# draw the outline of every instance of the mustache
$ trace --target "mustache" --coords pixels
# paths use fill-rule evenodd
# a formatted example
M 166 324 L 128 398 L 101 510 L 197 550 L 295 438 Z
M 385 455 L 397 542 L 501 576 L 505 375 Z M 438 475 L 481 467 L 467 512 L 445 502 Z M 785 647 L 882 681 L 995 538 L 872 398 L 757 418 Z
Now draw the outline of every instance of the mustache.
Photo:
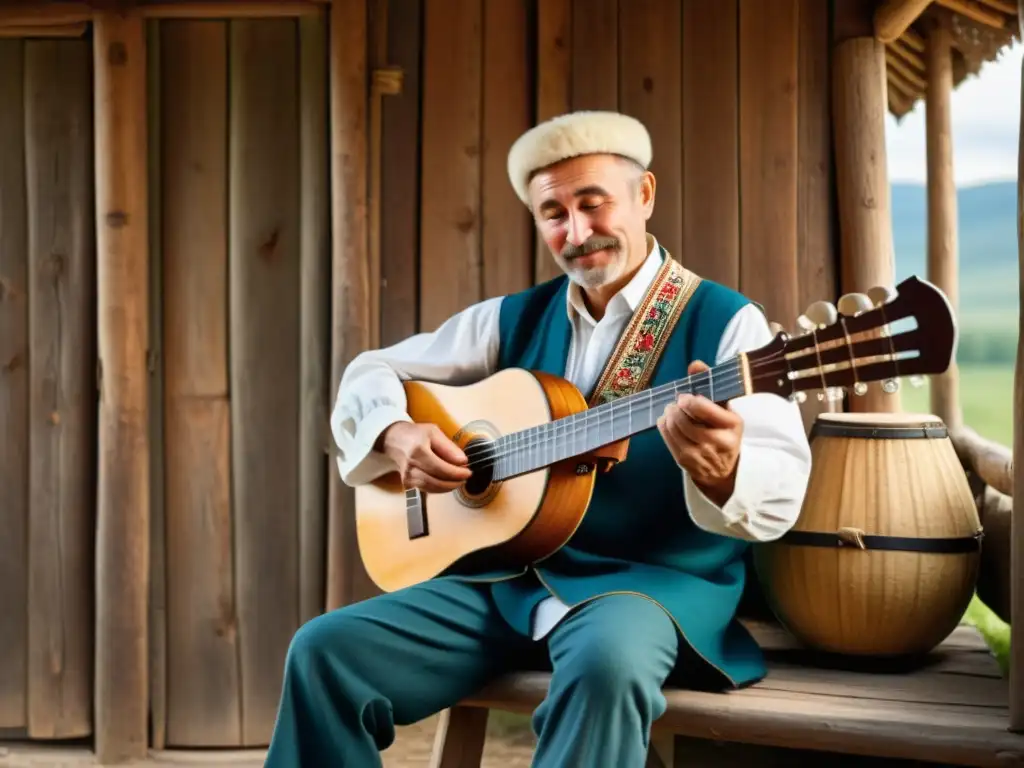
M 618 238 L 607 236 L 596 236 L 586 240 L 583 244 L 577 245 L 569 243 L 563 248 L 560 254 L 562 258 L 569 260 L 595 252 L 606 249 L 612 249 L 617 250 L 621 247 Z

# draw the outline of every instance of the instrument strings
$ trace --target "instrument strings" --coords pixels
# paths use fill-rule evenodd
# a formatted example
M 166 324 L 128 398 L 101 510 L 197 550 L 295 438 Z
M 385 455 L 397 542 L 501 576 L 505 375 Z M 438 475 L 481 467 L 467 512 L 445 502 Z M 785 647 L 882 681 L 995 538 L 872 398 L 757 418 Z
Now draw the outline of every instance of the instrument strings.
M 690 391 L 707 382 L 717 387 L 730 387 L 742 381 L 742 367 L 738 357 L 714 368 L 586 410 L 542 425 L 546 434 L 541 437 L 525 437 L 519 432 L 477 445 L 470 446 L 464 451 L 470 460 L 469 469 L 492 465 L 501 459 L 526 451 L 533 451 L 564 440 L 571 432 L 575 432 L 581 427 L 585 430 L 590 427 L 614 424 L 617 416 L 630 414 L 635 406 L 648 410 L 662 402 L 666 405 L 680 393 Z M 778 353 L 772 355 L 751 365 L 752 370 L 771 364 Z

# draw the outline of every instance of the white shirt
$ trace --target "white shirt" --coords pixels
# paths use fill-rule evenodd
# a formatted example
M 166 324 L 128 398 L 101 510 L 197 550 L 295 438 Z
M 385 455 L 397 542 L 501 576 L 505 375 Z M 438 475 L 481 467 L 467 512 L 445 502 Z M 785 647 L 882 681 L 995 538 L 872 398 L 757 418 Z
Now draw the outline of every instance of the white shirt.
M 397 421 L 409 421 L 402 380 L 420 379 L 465 385 L 496 373 L 499 346 L 498 325 L 502 296 L 483 300 L 454 315 L 433 332 L 418 334 L 390 347 L 359 354 L 344 371 L 330 424 L 339 451 L 338 466 L 343 482 L 352 486 L 365 483 L 396 469 L 390 459 L 372 448 L 384 428 Z M 714 504 L 699 490 L 683 469 L 681 480 L 690 516 L 697 526 L 712 533 L 754 541 L 771 541 L 781 536 L 795 523 L 803 502 L 811 464 L 810 450 L 798 406 L 773 394 L 760 393 L 733 399 L 730 407 L 745 420 L 733 495 L 722 508 Z M 595 321 L 583 303 L 580 287 L 570 282 L 566 309 L 573 328 L 564 377 L 585 393 L 596 384 L 632 314 L 644 297 L 661 264 L 660 252 L 655 241 L 647 259 L 631 281 L 611 299 L 600 321 Z M 772 335 L 766 319 L 757 306 L 747 305 L 732 318 L 724 330 L 713 365 L 770 342 Z M 568 608 L 554 597 L 543 600 L 534 616 L 534 638 L 541 638 L 564 616 Z

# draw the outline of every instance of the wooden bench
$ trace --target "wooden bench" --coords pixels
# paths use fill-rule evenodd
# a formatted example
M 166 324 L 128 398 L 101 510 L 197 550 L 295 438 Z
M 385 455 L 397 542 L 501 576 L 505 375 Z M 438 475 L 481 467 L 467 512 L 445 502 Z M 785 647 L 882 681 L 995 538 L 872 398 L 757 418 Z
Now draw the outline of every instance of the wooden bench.
M 1024 765 L 1024 735 L 1008 732 L 1008 684 L 977 630 L 962 624 L 925 660 L 911 669 L 884 671 L 880 668 L 829 665 L 817 655 L 804 649 L 780 625 L 756 621 L 744 621 L 767 654 L 769 674 L 761 683 L 738 692 L 714 693 L 667 689 L 668 712 L 655 724 L 648 767 L 747 765 L 820 765 L 824 761 L 862 766 L 867 756 L 873 765 L 910 760 L 931 765 L 999 766 Z M 499 680 L 441 716 L 431 768 L 476 768 L 480 767 L 489 709 L 529 713 L 540 703 L 548 688 L 549 674 L 524 672 Z

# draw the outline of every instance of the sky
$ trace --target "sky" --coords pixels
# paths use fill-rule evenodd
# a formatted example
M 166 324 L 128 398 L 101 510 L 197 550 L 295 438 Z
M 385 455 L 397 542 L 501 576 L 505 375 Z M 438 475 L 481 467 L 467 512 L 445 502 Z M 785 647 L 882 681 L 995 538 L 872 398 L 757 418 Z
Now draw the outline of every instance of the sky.
M 1015 43 L 1004 51 L 998 60 L 983 65 L 979 73 L 966 79 L 952 94 L 952 119 L 953 151 L 956 181 L 958 187 L 999 180 L 1015 180 L 1017 168 L 1021 81 L 1021 62 L 1024 45 Z M 925 127 L 923 103 L 919 102 L 898 124 L 891 114 L 886 118 L 887 152 L 890 181 L 910 181 L 922 183 L 926 181 Z

